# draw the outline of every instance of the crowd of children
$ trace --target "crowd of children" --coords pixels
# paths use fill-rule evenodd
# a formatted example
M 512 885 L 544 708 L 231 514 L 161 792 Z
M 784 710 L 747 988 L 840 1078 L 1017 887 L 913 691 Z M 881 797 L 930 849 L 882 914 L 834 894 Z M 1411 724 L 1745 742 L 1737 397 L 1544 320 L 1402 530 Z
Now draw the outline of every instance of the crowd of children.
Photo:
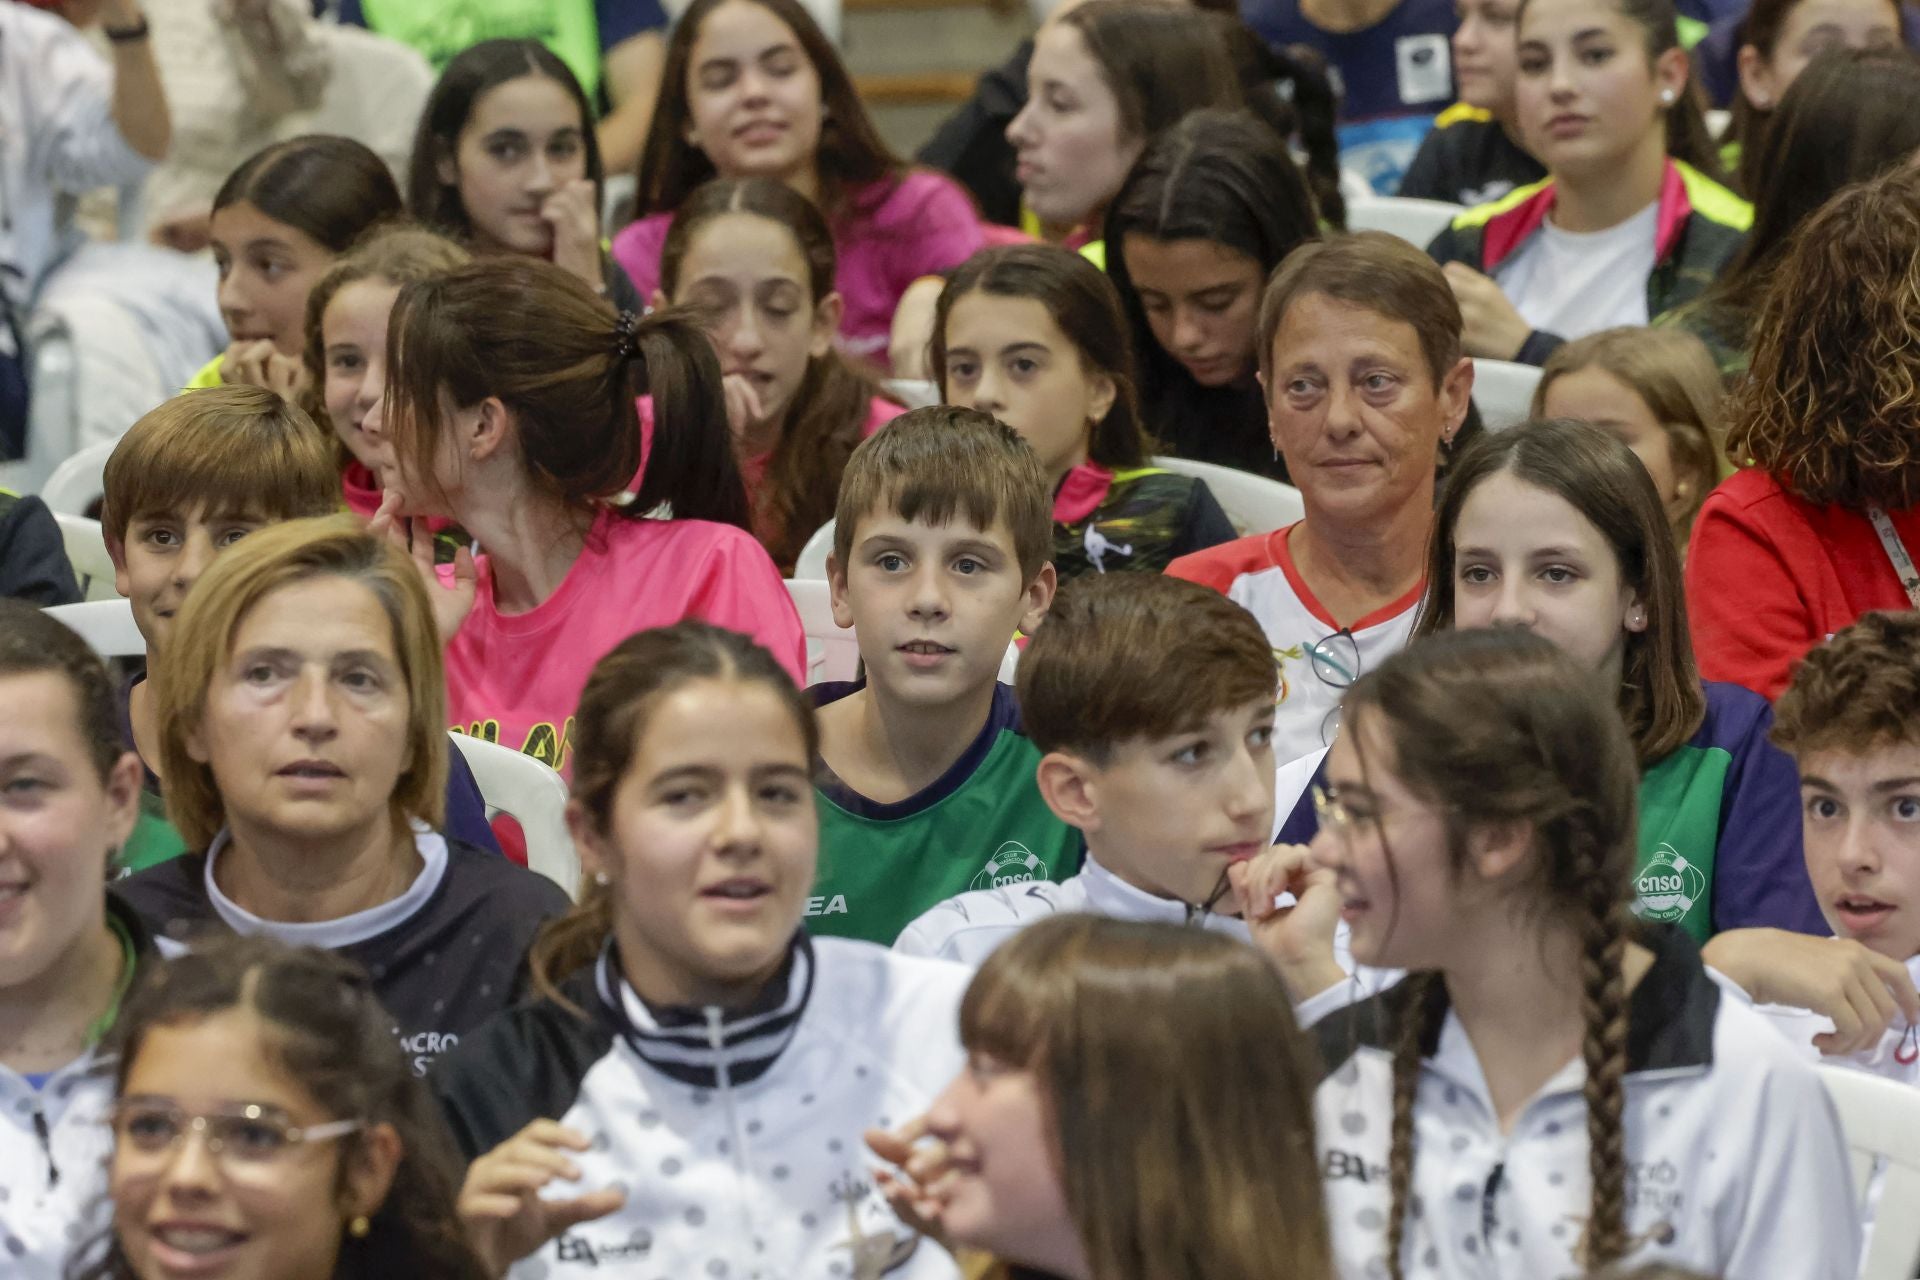
M 692 0 L 666 30 L 609 16 L 625 54 L 594 63 L 587 4 L 547 41 L 508 21 L 432 38 L 440 70 L 402 176 L 360 141 L 319 133 L 270 144 L 231 170 L 205 224 L 229 343 L 180 393 L 124 427 L 99 478 L 98 530 L 121 602 L 85 604 L 48 504 L 0 491 L 0 1273 L 25 1280 L 544 1280 L 593 1274 L 751 1280 L 1856 1280 L 1876 1230 L 1920 1211 L 1860 1171 L 1831 1092 L 1857 1072 L 1920 1087 L 1920 315 L 1920 72 L 1888 0 L 1757 0 L 1730 31 L 1715 0 L 1370 0 L 1065 0 L 935 140 L 950 173 L 897 158 L 814 7 L 795 0 Z M 165 148 L 133 0 L 113 0 L 104 36 L 117 49 L 103 166 Z M 502 805 L 487 753 L 561 793 L 579 883 L 550 880 Z M 1430 246 L 1343 226 L 1373 199 L 1338 187 L 1339 161 L 1375 185 L 1462 205 Z M 1541 365 L 1525 422 L 1483 426 L 1474 392 L 1486 358 Z M 139 658 L 96 656 L 104 616 L 127 619 Z M 661 60 L 650 111 L 632 106 L 639 40 Z M 607 185 L 632 162 L 638 187 L 616 223 Z M 1703 115 L 1716 82 L 1735 99 L 1720 137 Z M 17 168 L 0 87 L 0 178 Z M 858 664 L 819 678 L 829 638 Z

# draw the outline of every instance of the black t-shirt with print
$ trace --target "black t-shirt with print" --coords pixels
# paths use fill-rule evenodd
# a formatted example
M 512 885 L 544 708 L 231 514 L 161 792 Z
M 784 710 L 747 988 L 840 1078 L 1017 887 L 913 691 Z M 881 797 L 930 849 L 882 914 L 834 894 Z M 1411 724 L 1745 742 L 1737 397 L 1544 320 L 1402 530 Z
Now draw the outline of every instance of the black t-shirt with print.
M 364 967 L 394 1023 L 396 1035 L 418 1074 L 424 1074 L 434 1057 L 524 993 L 527 952 L 542 922 L 568 910 L 568 897 L 553 881 L 496 855 L 450 839 L 441 880 L 413 912 L 375 936 L 329 948 Z M 195 937 L 232 932 L 206 892 L 207 855 L 190 853 L 115 883 L 110 890 L 132 906 L 165 950 L 178 950 Z

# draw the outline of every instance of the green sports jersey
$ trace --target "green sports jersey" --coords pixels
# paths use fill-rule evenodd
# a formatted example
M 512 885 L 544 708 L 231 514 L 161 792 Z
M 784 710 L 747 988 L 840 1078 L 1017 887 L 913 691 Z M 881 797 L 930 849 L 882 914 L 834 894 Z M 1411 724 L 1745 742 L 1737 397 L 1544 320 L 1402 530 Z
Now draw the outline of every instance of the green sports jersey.
M 817 880 L 807 906 L 807 929 L 816 934 L 857 938 L 890 946 L 907 924 L 932 907 L 960 893 L 1030 880 L 1063 881 L 1077 873 L 1084 853 L 1080 834 L 1055 816 L 1040 797 L 1034 776 L 1041 752 L 1022 734 L 1012 688 L 1000 685 L 981 733 L 945 775 L 919 794 L 889 805 L 870 801 L 829 776 L 818 787 L 821 834 Z M 828 683 L 810 689 L 817 705 L 827 705 L 858 690 L 857 683 Z

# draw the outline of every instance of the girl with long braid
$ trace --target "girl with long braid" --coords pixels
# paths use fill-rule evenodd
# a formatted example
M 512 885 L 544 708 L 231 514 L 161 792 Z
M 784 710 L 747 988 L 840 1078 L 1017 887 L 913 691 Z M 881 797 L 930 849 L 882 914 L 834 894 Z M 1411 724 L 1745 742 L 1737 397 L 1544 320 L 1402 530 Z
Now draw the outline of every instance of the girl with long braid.
M 1554 1280 L 1618 1262 L 1680 1264 L 1733 1280 L 1850 1280 L 1858 1258 L 1845 1145 L 1819 1079 L 1743 1001 L 1725 999 L 1689 937 L 1677 926 L 1634 922 L 1628 908 L 1639 778 L 1632 743 L 1607 691 L 1552 641 L 1509 628 L 1436 635 L 1385 661 L 1351 689 L 1317 802 L 1322 822 L 1310 855 L 1281 845 L 1233 873 L 1244 909 L 1319 1039 L 1327 1074 L 1316 1093 L 1316 1121 L 1332 1238 L 1341 1277 L 1491 1276 Z M 1410 971 L 1399 985 L 1357 1004 L 1350 983 L 1328 982 L 1334 920 L 1347 920 L 1356 961 Z M 1282 888 L 1297 895 L 1291 908 L 1272 906 Z

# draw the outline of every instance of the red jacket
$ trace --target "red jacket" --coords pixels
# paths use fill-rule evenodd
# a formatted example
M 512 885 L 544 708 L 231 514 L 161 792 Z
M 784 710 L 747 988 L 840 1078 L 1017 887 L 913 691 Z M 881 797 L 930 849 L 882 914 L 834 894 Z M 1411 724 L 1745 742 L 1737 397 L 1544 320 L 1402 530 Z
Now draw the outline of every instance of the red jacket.
M 1746 469 L 1725 480 L 1707 499 L 1693 526 L 1685 574 L 1690 623 L 1701 677 L 1740 684 L 1771 699 L 1784 690 L 1801 656 L 1869 611 L 1912 608 L 1899 578 L 1869 519 L 1861 512 L 1838 506 L 1820 507 L 1790 493 L 1770 473 Z M 1910 553 L 1920 557 L 1920 507 L 1888 513 Z

